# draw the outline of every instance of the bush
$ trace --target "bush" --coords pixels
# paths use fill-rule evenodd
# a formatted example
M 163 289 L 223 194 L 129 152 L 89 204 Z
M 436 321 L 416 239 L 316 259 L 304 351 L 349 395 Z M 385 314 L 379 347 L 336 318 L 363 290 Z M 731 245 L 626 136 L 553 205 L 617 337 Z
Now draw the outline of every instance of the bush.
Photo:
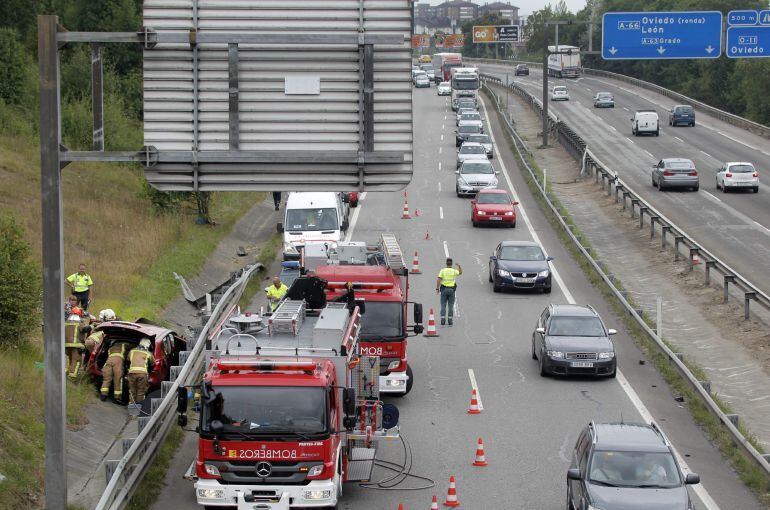
M 3 312 L 3 318 L 0 322 L 0 346 L 16 346 L 22 343 L 25 336 L 36 326 L 39 313 L 40 295 L 39 271 L 32 259 L 30 245 L 25 241 L 23 229 L 11 215 L 0 216 L 0 308 Z

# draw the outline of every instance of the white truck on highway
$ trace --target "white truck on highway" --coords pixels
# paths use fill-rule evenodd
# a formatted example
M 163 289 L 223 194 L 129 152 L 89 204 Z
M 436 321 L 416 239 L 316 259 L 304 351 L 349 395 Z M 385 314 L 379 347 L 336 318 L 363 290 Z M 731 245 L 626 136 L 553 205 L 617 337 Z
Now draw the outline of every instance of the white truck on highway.
M 474 103 L 478 104 L 477 97 L 478 91 L 480 87 L 479 73 L 477 68 L 472 68 L 460 67 L 451 69 L 451 95 L 452 109 L 456 111 L 458 99 L 462 97 L 469 97 L 473 99 Z
M 582 72 L 582 68 L 580 52 L 580 48 L 575 46 L 560 45 L 556 46 L 548 46 L 549 55 L 548 56 L 548 75 L 562 78 L 576 78 L 580 76 Z

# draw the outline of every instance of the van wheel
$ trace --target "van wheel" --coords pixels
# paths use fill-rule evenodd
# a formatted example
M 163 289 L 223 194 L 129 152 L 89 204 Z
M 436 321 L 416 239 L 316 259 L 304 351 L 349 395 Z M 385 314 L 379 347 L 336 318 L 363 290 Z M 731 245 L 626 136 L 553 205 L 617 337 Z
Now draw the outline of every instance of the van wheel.
M 758 185 L 757 187 L 754 187 L 753 190 L 754 193 L 758 193 L 759 189 Z
M 657 129 L 655 133 L 655 136 L 659 136 L 659 129 Z

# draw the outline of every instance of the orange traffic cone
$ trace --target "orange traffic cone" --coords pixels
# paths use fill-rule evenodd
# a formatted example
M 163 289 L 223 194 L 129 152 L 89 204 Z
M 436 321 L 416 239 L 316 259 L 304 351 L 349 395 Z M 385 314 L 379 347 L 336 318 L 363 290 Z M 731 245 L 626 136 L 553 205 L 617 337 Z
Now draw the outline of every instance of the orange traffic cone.
M 418 253 L 418 251 L 415 251 L 413 261 L 413 266 L 410 272 L 412 274 L 421 274 L 422 272 L 419 266 Z
M 401 503 L 399 503 L 398 510 L 404 510 L 403 504 Z
M 487 466 L 488 464 L 485 458 L 484 447 L 483 443 L 482 438 L 478 438 L 477 450 L 476 451 L 475 459 L 473 463 L 474 466 L 481 467 Z
M 467 412 L 469 414 L 480 414 L 481 412 L 478 406 L 477 396 L 477 392 L 474 388 L 472 391 L 472 397 L 470 403 L 469 408 Z
M 439 335 L 436 328 L 435 316 L 434 315 L 434 310 L 430 307 L 429 313 L 429 317 L 426 331 L 424 336 L 429 337 L 438 337 Z
M 411 215 L 410 215 L 408 203 L 406 198 L 405 197 L 404 203 L 402 217 L 402 219 L 411 219 Z
M 438 504 L 437 496 L 435 495 L 433 495 L 432 502 L 430 509 L 431 510 L 437 510 L 439 509 Z
M 461 506 L 457 496 L 455 482 L 455 478 L 453 474 L 450 478 L 448 491 L 446 500 L 442 505 L 449 507 L 456 507 Z

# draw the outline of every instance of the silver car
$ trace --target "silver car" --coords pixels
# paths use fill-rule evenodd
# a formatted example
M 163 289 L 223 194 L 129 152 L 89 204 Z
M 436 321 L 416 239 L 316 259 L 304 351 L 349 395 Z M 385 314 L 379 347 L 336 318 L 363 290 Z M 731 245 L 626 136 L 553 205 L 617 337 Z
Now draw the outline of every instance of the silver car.
M 494 155 L 494 145 L 489 135 L 487 134 L 479 134 L 475 135 L 470 135 L 467 140 L 467 142 L 474 142 L 479 143 L 484 146 L 485 150 L 489 159 L 493 159 Z
M 456 192 L 458 197 L 467 196 L 467 195 L 474 196 L 481 189 L 497 187 L 498 182 L 497 177 L 498 172 L 494 170 L 492 165 L 489 161 L 475 160 L 464 162 L 456 172 Z
M 699 187 L 699 175 L 694 163 L 691 160 L 682 158 L 666 158 L 661 160 L 655 166 L 653 164 L 651 178 L 653 187 L 657 187 L 661 191 L 668 188 L 689 188 L 698 191 Z
M 480 113 L 465 113 L 458 116 L 457 121 L 457 126 L 464 125 L 477 125 L 483 133 L 483 122 Z
M 464 142 L 458 151 L 456 163 L 456 167 L 458 168 L 466 161 L 475 160 L 488 161 L 486 150 L 482 144 L 471 142 Z
M 593 99 L 593 106 L 596 108 L 600 108 L 605 107 L 614 108 L 614 97 L 611 93 L 607 92 L 598 92 Z

